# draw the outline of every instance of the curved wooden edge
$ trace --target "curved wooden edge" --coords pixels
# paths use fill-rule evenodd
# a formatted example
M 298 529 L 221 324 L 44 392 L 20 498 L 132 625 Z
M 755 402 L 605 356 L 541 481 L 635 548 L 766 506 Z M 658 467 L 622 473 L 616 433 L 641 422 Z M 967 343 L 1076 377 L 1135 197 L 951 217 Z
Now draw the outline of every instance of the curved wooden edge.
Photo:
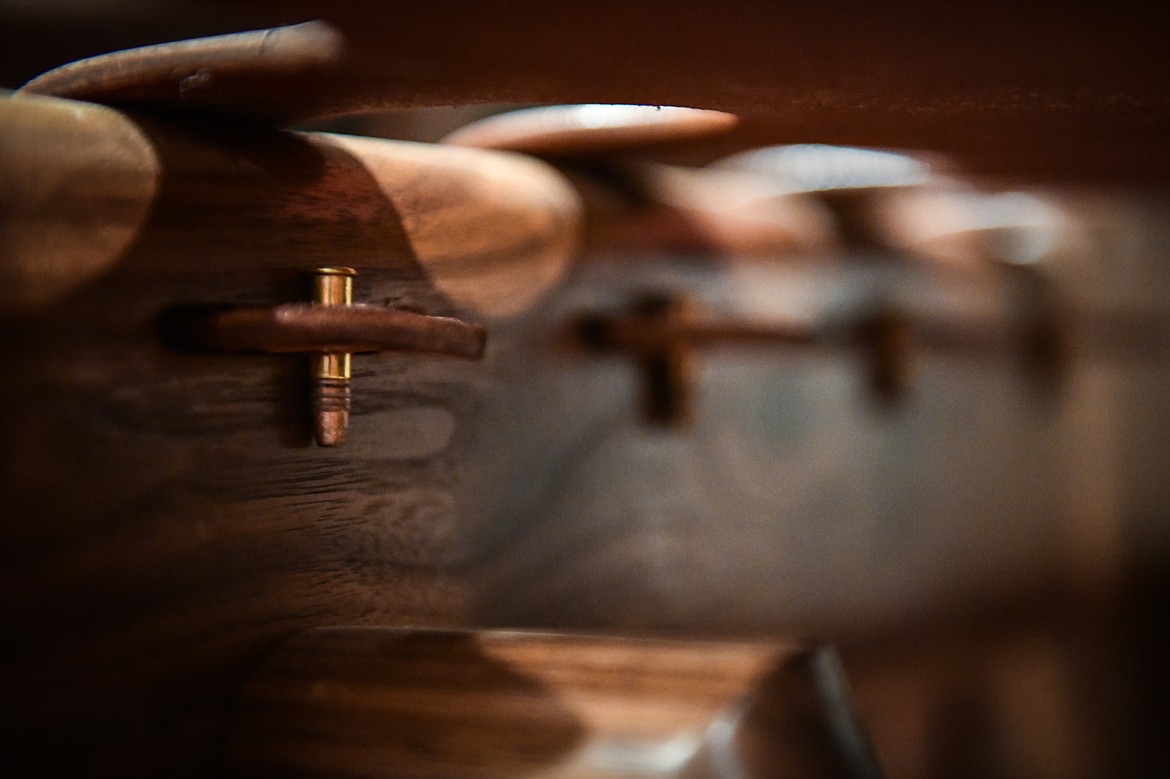
M 69 63 L 39 76 L 19 89 L 24 93 L 143 108 L 165 108 L 226 114 L 280 125 L 306 115 L 301 103 L 306 93 L 313 93 L 313 82 L 338 65 L 346 48 L 341 33 L 322 21 L 155 45 L 110 53 Z M 328 102 L 324 94 L 314 97 L 314 102 Z
M 27 95 L 0 96 L 0 231 L 0 312 L 29 310 L 57 301 L 114 269 L 146 226 L 160 187 L 160 167 L 155 148 L 142 128 L 128 116 L 106 106 Z
M 0 214 L 0 310 L 26 309 L 59 300 L 114 269 L 155 273 L 282 270 L 302 272 L 328 262 L 390 272 L 404 280 L 426 280 L 455 306 L 480 317 L 504 317 L 522 312 L 560 280 L 579 247 L 582 209 L 576 192 L 554 168 L 536 159 L 500 152 L 315 133 L 295 133 L 223 122 L 177 123 L 137 116 L 93 104 L 27 95 L 0 101 L 0 159 L 4 172 Z
M 451 145 L 514 151 L 545 157 L 587 157 L 631 154 L 666 144 L 704 139 L 731 131 L 739 121 L 735 115 L 721 111 L 674 106 L 582 104 L 528 108 L 496 115 L 469 124 L 448 135 L 442 142 Z

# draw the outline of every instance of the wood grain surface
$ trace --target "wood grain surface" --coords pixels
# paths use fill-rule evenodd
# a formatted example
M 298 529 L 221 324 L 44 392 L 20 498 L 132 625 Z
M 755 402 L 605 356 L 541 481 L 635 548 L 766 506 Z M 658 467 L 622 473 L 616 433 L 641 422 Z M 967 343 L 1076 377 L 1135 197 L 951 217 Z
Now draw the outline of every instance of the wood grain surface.
M 1006 302 L 994 287 L 977 290 L 951 279 L 937 288 L 908 266 L 878 275 L 860 263 L 710 265 L 678 258 L 632 263 L 619 257 L 578 268 L 558 295 L 516 319 L 495 324 L 483 364 L 377 354 L 355 362 L 353 421 L 344 450 L 311 448 L 303 360 L 295 356 L 196 355 L 173 352 L 158 335 L 159 314 L 177 302 L 279 303 L 308 297 L 298 273 L 278 268 L 155 275 L 121 266 L 58 304 L 3 317 L 13 372 L 0 389 L 0 490 L 5 520 L 0 526 L 0 602 L 10 632 L 2 650 L 11 763 L 31 772 L 126 776 L 206 776 L 218 773 L 236 694 L 270 650 L 296 632 L 324 626 L 499 626 L 588 630 L 617 635 L 773 639 L 809 634 L 849 640 L 1005 608 L 1044 609 L 1068 572 L 1065 486 L 1087 489 L 1110 478 L 1109 431 L 1096 430 L 1110 404 L 1092 391 L 1098 365 L 1081 369 L 1068 406 L 1047 415 L 1036 405 L 1009 360 L 940 358 L 926 363 L 901 414 L 881 415 L 863 402 L 858 364 L 837 355 L 714 355 L 698 377 L 696 425 L 690 431 L 650 432 L 638 419 L 636 370 L 621 358 L 565 354 L 558 335 L 582 311 L 609 310 L 637 289 L 688 288 L 715 310 L 758 316 L 805 312 L 902 282 L 947 311 L 996 310 Z M 459 312 L 425 275 L 389 269 L 363 271 L 355 299 L 444 314 Z M 1088 463 L 1068 466 L 1054 452 L 1072 441 Z M 1089 517 L 1083 532 L 1097 538 L 1099 520 Z
M 12 638 L 4 644 L 4 730 L 12 740 L 11 764 L 31 773 L 59 772 L 114 776 L 206 776 L 214 773 L 227 710 L 254 661 L 275 642 L 300 629 L 337 624 L 465 624 L 465 587 L 457 573 L 467 553 L 459 531 L 459 486 L 469 451 L 480 446 L 474 422 L 493 385 L 480 364 L 424 356 L 368 355 L 356 362 L 351 431 L 343 451 L 312 447 L 305 358 L 291 355 L 194 355 L 169 350 L 158 335 L 158 316 L 175 301 L 274 302 L 304 297 L 299 274 L 276 270 L 158 277 L 117 269 L 67 302 L 3 320 L 20 370 L 4 386 L 0 469 L 2 610 Z M 449 301 L 420 274 L 368 270 L 357 300 L 395 303 L 438 313 L 455 313 Z
M 229 741 L 229 759 L 242 776 L 465 777 L 784 777 L 875 777 L 880 775 L 831 652 L 807 650 L 775 643 L 674 642 L 515 632 L 452 632 L 346 628 L 310 631 L 283 642 L 262 662 L 244 690 Z
M 0 121 L 6 127 L 0 149 L 5 170 L 0 236 L 6 250 L 0 269 L 4 281 L 0 307 L 31 306 L 67 295 L 117 265 L 148 273 L 215 273 L 237 269 L 310 269 L 327 263 L 394 270 L 399 276 L 424 275 L 460 306 L 483 317 L 521 311 L 562 275 L 578 244 L 579 208 L 576 195 L 554 170 L 533 159 L 499 153 L 322 134 L 296 134 L 209 120 L 181 125 L 144 117 L 133 117 L 91 104 L 20 96 L 0 101 Z
M 318 22 L 165 44 L 137 50 L 133 55 L 107 58 L 97 61 L 73 63 L 36 79 L 24 88 L 30 93 L 85 100 L 101 103 L 150 103 L 159 89 L 174 88 L 176 97 L 195 99 L 220 87 L 219 82 L 243 79 L 289 81 L 302 79 L 337 64 L 343 54 L 344 38 L 327 24 Z M 235 97 L 241 114 L 254 114 L 263 110 L 257 102 L 265 97 L 262 90 Z
M 2 390 L 0 501 L 3 505 L 3 613 L 16 638 L 4 647 L 4 728 L 17 746 L 11 762 L 29 772 L 204 776 L 216 770 L 224 715 L 253 659 L 294 630 L 326 624 L 463 624 L 465 597 L 455 572 L 466 555 L 457 532 L 460 474 L 468 447 L 476 448 L 475 418 L 494 381 L 480 367 L 434 358 L 388 354 L 362 357 L 354 378 L 353 428 L 344 455 L 311 449 L 306 362 L 302 356 L 189 354 L 172 350 L 164 338 L 162 314 L 180 305 L 277 305 L 310 299 L 305 272 L 324 264 L 351 264 L 361 271 L 356 300 L 442 316 L 491 320 L 529 308 L 562 275 L 576 245 L 577 203 L 557 173 L 533 160 L 479 151 L 301 134 L 213 122 L 182 125 L 67 101 L 18 96 L 2 104 L 16 132 L 3 134 L 5 308 L 0 315 L 17 369 Z M 60 749 L 54 732 L 69 732 L 69 748 Z
M 1164 707 L 1167 361 L 1136 370 L 1087 361 L 1077 366 L 1059 403 L 1039 407 L 1010 360 L 943 357 L 925 363 L 902 413 L 881 415 L 858 398 L 857 364 L 834 356 L 718 357 L 699 376 L 697 425 L 690 432 L 650 433 L 637 421 L 635 372 L 620 360 L 565 354 L 560 329 L 583 311 L 611 308 L 641 289 L 687 289 L 732 314 L 798 313 L 895 294 L 950 310 L 1001 312 L 1007 298 L 993 289 L 933 284 L 905 268 L 816 258 L 807 267 L 617 256 L 574 270 L 555 299 L 540 301 L 564 267 L 563 227 L 576 207 L 560 179 L 538 164 L 476 152 L 472 182 L 448 152 L 376 143 L 37 102 L 55 112 L 48 125 L 10 123 L 62 168 L 30 187 L 9 188 L 7 171 L 34 174 L 38 160 L 0 134 L 2 218 L 24 220 L 4 237 L 4 285 L 5 379 L 0 385 L 0 608 L 7 630 L 0 657 L 6 761 L 14 775 L 220 776 L 238 694 L 273 649 L 301 631 L 330 626 L 540 627 L 640 636 L 778 638 L 809 634 L 892 647 L 866 688 L 866 714 L 882 715 L 901 765 L 931 765 L 932 707 L 982 706 L 993 670 L 982 642 L 1004 613 L 1047 614 L 1078 586 L 1106 604 L 1135 557 L 1159 571 L 1160 597 L 1128 602 L 1142 628 L 1132 641 L 1063 664 L 1007 646 L 994 692 L 1029 722 L 1090 723 L 1063 740 L 1019 739 L 1004 765 L 1044 773 L 1047 744 L 1065 745 L 1083 772 L 1165 756 Z M 1127 185 L 1170 181 L 1162 9 L 1037 2 L 954 7 L 925 2 L 853 12 L 838 5 L 661 3 L 390 5 L 340 0 L 327 9 L 308 2 L 283 5 L 279 13 L 324 16 L 345 42 L 338 61 L 321 59 L 293 79 L 279 69 L 250 82 L 247 68 L 207 82 L 197 71 L 172 72 L 144 102 L 156 108 L 258 105 L 267 119 L 382 106 L 479 102 L 660 101 L 727 109 L 744 117 L 727 141 L 686 152 L 698 160 L 764 142 L 824 141 L 944 150 L 977 172 Z M 339 452 L 312 448 L 300 357 L 177 354 L 159 337 L 159 314 L 176 303 L 279 304 L 308 297 L 299 274 L 328 260 L 361 268 L 357 300 L 450 316 L 502 313 L 483 365 L 389 354 L 358 363 L 350 443 Z M 1082 200 L 1076 255 L 1053 265 L 1083 302 L 1166 310 L 1167 203 L 1096 195 Z M 950 717 L 947 767 L 993 776 L 1013 773 L 970 762 L 964 748 L 1002 744 L 982 720 Z M 974 624 L 929 671 L 952 696 L 914 696 L 934 647 L 914 644 L 918 626 Z M 536 243 L 503 243 L 481 256 L 482 220 L 496 226 L 523 222 Z M 578 726 L 537 694 L 566 745 Z M 69 282 L 34 291 L 27 269 Z M 34 256 L 59 267 L 10 264 L 48 236 Z M 506 207 L 488 215 L 473 208 L 480 194 Z M 430 187 L 450 174 L 464 183 L 453 192 Z M 531 226 L 532 203 L 555 206 Z M 1164 771 L 1102 771 L 1103 775 L 1163 775 Z M 1068 621 L 1081 634 L 1105 622 Z

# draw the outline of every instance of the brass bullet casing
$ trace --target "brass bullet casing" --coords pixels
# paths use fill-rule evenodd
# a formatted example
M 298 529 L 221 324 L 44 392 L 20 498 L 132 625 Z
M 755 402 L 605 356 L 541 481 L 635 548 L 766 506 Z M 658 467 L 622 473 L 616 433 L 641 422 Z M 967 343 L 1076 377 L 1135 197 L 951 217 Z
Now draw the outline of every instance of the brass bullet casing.
M 311 301 L 273 305 L 220 305 L 175 307 L 164 314 L 163 330 L 168 341 L 184 350 L 306 355 L 309 359 L 310 404 L 315 442 L 322 447 L 337 447 L 345 443 L 351 407 L 351 359 L 353 354 L 386 351 L 477 359 L 483 358 L 486 338 L 485 328 L 456 319 L 375 305 L 353 304 L 352 296 L 354 269 L 343 267 L 325 267 L 312 272 L 313 289 Z
M 318 446 L 331 447 L 341 446 L 345 442 L 351 406 L 351 354 L 347 352 L 324 352 L 311 355 L 310 374 L 312 389 L 311 403 L 315 439 Z M 353 277 L 357 274 L 354 269 L 346 267 L 325 267 L 314 270 L 313 279 L 313 298 L 315 303 L 322 306 L 352 306 Z

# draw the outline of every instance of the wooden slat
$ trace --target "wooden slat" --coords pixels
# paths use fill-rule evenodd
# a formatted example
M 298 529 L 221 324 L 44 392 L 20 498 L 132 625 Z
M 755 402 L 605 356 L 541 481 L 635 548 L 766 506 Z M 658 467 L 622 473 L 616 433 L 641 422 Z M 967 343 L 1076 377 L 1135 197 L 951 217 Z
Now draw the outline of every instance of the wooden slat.
M 769 256 L 833 251 L 836 242 L 830 214 L 814 200 L 749 170 L 671 166 L 635 160 L 651 150 L 727 133 L 737 124 L 736 116 L 722 112 L 672 107 L 617 105 L 575 105 L 526 109 L 498 114 L 468 125 L 443 138 L 444 144 L 520 152 L 540 157 L 558 166 L 579 190 L 585 210 L 585 247 L 596 252 L 658 253 L 666 250 L 704 256 Z
M 737 122 L 735 115 L 723 112 L 671 106 L 646 106 L 587 104 L 537 107 L 494 115 L 465 126 L 448 135 L 443 142 L 451 145 L 517 151 L 543 157 L 579 157 L 596 158 L 603 155 L 621 155 L 660 145 L 717 136 L 731 130 Z
M 323 134 L 300 134 L 215 122 L 180 125 L 126 114 L 87 103 L 21 96 L 0 101 L 0 171 L 0 244 L 6 248 L 0 266 L 0 309 L 34 306 L 64 296 L 117 266 L 153 273 L 218 273 L 234 270 L 307 270 L 330 262 L 428 279 L 455 304 L 485 315 L 515 313 L 528 305 L 560 277 L 577 246 L 579 210 L 576 194 L 554 170 L 536 160 L 500 153 Z
M 103 102 L 138 104 L 154 103 L 162 90 L 174 90 L 173 97 L 203 104 L 209 95 L 220 94 L 221 82 L 268 80 L 290 82 L 311 77 L 336 65 L 342 57 L 344 40 L 340 32 L 320 22 L 150 46 L 70 64 L 37 78 L 24 88 L 30 93 Z M 240 97 L 238 114 L 256 115 L 267 102 L 263 90 Z

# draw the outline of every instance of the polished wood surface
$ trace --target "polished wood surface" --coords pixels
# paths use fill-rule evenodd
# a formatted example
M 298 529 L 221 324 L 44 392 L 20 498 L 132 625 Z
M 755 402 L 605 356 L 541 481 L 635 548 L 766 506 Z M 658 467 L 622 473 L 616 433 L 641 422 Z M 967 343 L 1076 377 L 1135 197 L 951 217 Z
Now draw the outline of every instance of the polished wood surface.
M 35 98 L 17 99 L 0 94 L 0 115 L 5 129 L 0 136 L 0 160 L 5 174 L 0 193 L 0 244 L 4 249 L 0 263 L 0 310 L 29 308 L 57 299 L 107 272 L 133 245 L 147 219 L 158 188 L 158 160 L 142 132 L 128 116 L 98 105 Z
M 5 241 L 3 322 L 16 369 L 4 383 L 0 485 L 3 507 L 3 613 L 16 638 L 4 647 L 5 729 L 17 745 L 12 763 L 32 773 L 61 771 L 114 776 L 207 775 L 215 771 L 226 714 L 255 657 L 292 632 L 325 624 L 466 624 L 466 597 L 456 572 L 467 553 L 457 531 L 464 456 L 478 445 L 478 409 L 492 394 L 493 370 L 440 357 L 388 354 L 363 357 L 352 380 L 355 398 L 347 446 L 332 454 L 311 446 L 307 359 L 298 355 L 191 354 L 168 341 L 167 313 L 185 305 L 277 306 L 308 299 L 305 272 L 324 265 L 354 265 L 362 272 L 356 301 L 497 325 L 540 300 L 563 274 L 577 244 L 578 200 L 559 175 L 541 162 L 512 155 L 206 122 L 176 123 L 68 101 L 21 96 L 4 101 L 2 232 Z M 59 749 L 54 731 L 71 733 L 69 749 Z M 460 326 L 479 347 L 480 331 Z
M 319 58 L 232 69 L 229 44 L 213 76 L 183 67 L 160 78 L 133 111 L 60 101 L 44 127 L 14 119 L 2 135 L 6 379 L 0 384 L 0 610 L 8 630 L 0 653 L 8 763 L 17 775 L 222 776 L 241 691 L 252 680 L 336 678 L 299 660 L 298 633 L 331 626 L 577 629 L 628 637 L 723 638 L 775 643 L 802 634 L 843 641 L 865 674 L 865 713 L 880 722 L 901 777 L 1164 775 L 1166 327 L 1132 349 L 1152 365 L 1113 366 L 1093 357 L 1071 366 L 1062 396 L 1039 404 L 1012 359 L 942 356 L 927 361 L 899 413 L 878 413 L 858 393 L 854 361 L 836 355 L 757 359 L 738 352 L 711 360 L 697 379 L 700 412 L 689 431 L 647 431 L 637 413 L 637 374 L 619 359 L 566 353 L 557 336 L 584 311 L 611 310 L 637 293 L 687 289 L 713 311 L 753 317 L 838 311 L 903 295 L 908 302 L 1007 319 L 1014 300 L 999 284 L 923 277 L 922 267 L 822 255 L 807 263 L 713 261 L 645 240 L 642 253 L 593 258 L 565 275 L 576 244 L 577 200 L 559 175 L 537 161 L 336 137 L 280 132 L 193 114 L 256 104 L 254 119 L 445 102 L 668 102 L 724 108 L 742 116 L 737 129 L 676 152 L 682 160 L 708 160 L 762 141 L 860 143 L 942 150 L 976 172 L 1137 185 L 1168 181 L 1166 76 L 1159 8 L 1083 8 L 1061 3 L 955 8 L 923 3 L 845 13 L 840 6 L 613 2 L 570 8 L 506 1 L 481 8 L 434 4 L 282 4 L 278 14 L 328 15 Z M 395 354 L 364 358 L 354 379 L 356 401 L 348 446 L 340 451 L 311 448 L 303 358 L 186 353 L 174 350 L 160 316 L 180 303 L 276 306 L 307 298 L 302 272 L 328 262 L 362 271 L 358 302 L 487 321 L 493 335 L 482 365 Z M 1125 312 L 1166 310 L 1166 202 L 1098 193 L 1068 200 L 1076 236 L 1048 268 L 1080 301 Z M 322 639 L 324 666 L 363 668 L 366 682 L 395 664 L 394 655 Z M 1118 593 L 1139 562 L 1157 579 L 1145 594 Z M 1044 632 L 1004 632 L 1012 615 Z M 1111 618 L 1120 601 L 1139 630 Z M 1098 610 L 1066 607 L 1089 591 Z M 479 254 L 484 235 L 510 237 Z M 932 645 L 919 639 L 938 631 L 951 637 Z
M 466 125 L 445 137 L 442 142 L 450 145 L 516 151 L 543 157 L 569 158 L 576 157 L 623 156 L 659 146 L 716 136 L 729 132 L 738 122 L 736 115 L 723 112 L 672 106 L 652 106 L 587 104 L 538 107 L 498 114 Z
M 1058 500 L 1051 450 L 1077 433 L 1080 417 L 1036 413 L 1017 374 L 1000 359 L 928 362 L 900 416 L 878 416 L 861 400 L 854 362 L 823 354 L 757 359 L 734 353 L 704 359 L 696 424 L 690 431 L 648 432 L 637 414 L 637 375 L 624 360 L 563 354 L 554 337 L 581 312 L 619 303 L 640 287 L 686 286 L 712 306 L 729 301 L 776 313 L 803 300 L 833 300 L 832 284 L 848 290 L 852 278 L 826 279 L 824 264 L 733 266 L 613 260 L 579 267 L 570 286 L 515 321 L 495 324 L 483 364 L 404 355 L 371 355 L 358 362 L 350 438 L 340 451 L 311 448 L 303 362 L 297 356 L 195 355 L 172 351 L 158 333 L 159 315 L 178 301 L 279 302 L 303 298 L 299 274 L 278 270 L 152 276 L 122 267 L 58 305 L 5 318 L 16 372 L 2 388 L 0 491 L 4 501 L 2 604 L 11 635 L 4 648 L 5 726 L 15 745 L 11 760 L 29 771 L 122 776 L 215 776 L 239 691 L 272 648 L 300 631 L 325 626 L 508 626 L 589 630 L 608 634 L 772 639 L 811 634 L 842 639 L 1026 601 L 1042 612 L 1064 569 Z M 422 274 L 405 278 L 385 269 L 363 271 L 356 299 L 457 315 L 458 311 Z M 939 303 L 1003 305 L 998 291 L 957 285 L 936 291 Z
M 535 108 L 501 113 L 472 123 L 443 138 L 443 144 L 519 152 L 540 157 L 557 166 L 574 185 L 583 200 L 585 255 L 617 251 L 630 253 L 668 251 L 707 256 L 770 256 L 832 250 L 838 241 L 830 212 L 813 199 L 754 171 L 726 167 L 702 169 L 640 161 L 635 158 L 655 147 L 668 148 L 699 138 L 729 132 L 737 118 L 721 112 L 669 107 L 617 105 L 579 105 Z
M 688 777 L 831 777 L 863 779 L 880 775 L 832 653 L 770 643 L 669 642 L 518 632 L 416 631 L 358 628 L 312 630 L 284 642 L 265 658 L 245 687 L 228 742 L 229 761 L 241 776 L 462 777 Z
M 25 308 L 60 299 L 116 267 L 152 274 L 213 273 L 252 269 L 304 271 L 330 262 L 391 271 L 401 277 L 425 275 L 457 305 L 479 316 L 505 315 L 527 307 L 563 274 L 578 245 L 579 205 L 575 194 L 556 172 L 537 160 L 499 153 L 324 134 L 298 134 L 210 121 L 176 124 L 85 103 L 24 96 L 0 100 L 0 120 L 6 125 L 0 152 L 5 169 L 0 238 L 7 250 L 0 262 L 0 308 Z
M 480 446 L 477 414 L 493 393 L 494 372 L 478 363 L 421 355 L 369 354 L 356 362 L 352 416 L 346 446 L 332 451 L 312 446 L 306 358 L 296 355 L 191 354 L 173 350 L 159 334 L 159 315 L 182 301 L 279 302 L 302 297 L 300 273 L 279 270 L 160 276 L 119 269 L 86 287 L 85 295 L 3 320 L 13 339 L 11 358 L 22 367 L 2 389 L 0 476 L 2 502 L 0 604 L 12 637 L 3 647 L 3 727 L 12 740 L 11 763 L 26 772 L 124 776 L 209 776 L 217 772 L 227 713 L 254 664 L 272 645 L 296 631 L 323 625 L 468 624 L 466 584 L 458 572 L 468 555 L 459 517 L 471 504 L 461 489 L 466 455 Z M 388 270 L 366 270 L 357 299 L 455 315 L 453 305 L 420 274 L 404 278 Z
M 114 104 L 152 104 L 161 90 L 198 105 L 199 113 L 214 113 L 216 108 L 235 115 L 279 120 L 283 116 L 270 104 L 274 94 L 255 85 L 270 81 L 289 84 L 311 78 L 339 63 L 345 46 L 344 37 L 329 25 L 318 22 L 165 44 L 74 63 L 36 78 L 22 89 L 28 93 Z M 252 90 L 223 99 L 223 86 L 239 80 L 252 84 Z M 275 95 L 286 100 L 291 96 L 283 90 Z M 220 105 L 207 104 L 213 94 Z

